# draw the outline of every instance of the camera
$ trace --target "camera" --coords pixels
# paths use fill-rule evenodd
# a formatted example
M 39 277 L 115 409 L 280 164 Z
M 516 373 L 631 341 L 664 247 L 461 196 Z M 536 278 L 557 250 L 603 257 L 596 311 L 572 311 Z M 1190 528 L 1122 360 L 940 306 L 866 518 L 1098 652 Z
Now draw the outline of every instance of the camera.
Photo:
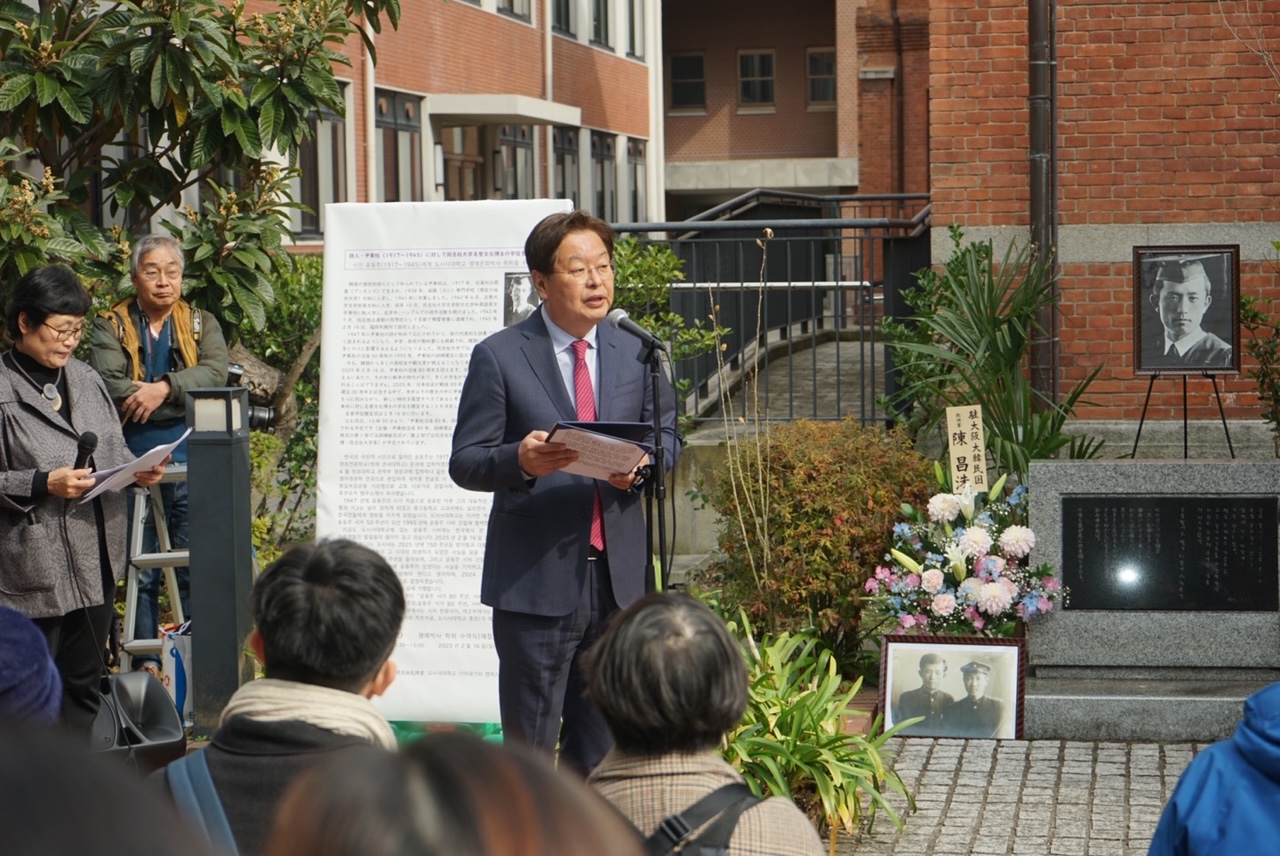
M 272 433 L 276 426 L 277 413 L 275 407 L 250 404 L 248 408 L 248 424 L 250 429 Z M 243 365 L 236 363 L 229 363 L 226 386 L 240 386 L 244 371 Z

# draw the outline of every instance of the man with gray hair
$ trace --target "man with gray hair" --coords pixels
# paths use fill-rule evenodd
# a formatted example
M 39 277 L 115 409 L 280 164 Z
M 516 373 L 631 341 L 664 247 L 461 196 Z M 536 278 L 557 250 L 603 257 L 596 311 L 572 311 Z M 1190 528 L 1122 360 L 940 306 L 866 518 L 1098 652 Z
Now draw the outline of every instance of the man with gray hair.
M 184 259 L 181 245 L 173 237 L 148 234 L 133 247 L 130 270 L 136 295 L 121 300 L 94 321 L 89 362 L 100 373 L 122 418 L 124 436 L 130 450 L 137 456 L 156 446 L 174 441 L 185 431 L 185 395 L 188 389 L 225 386 L 229 367 L 227 347 L 219 323 L 209 312 L 194 309 L 182 299 Z M 138 572 L 138 601 L 134 637 L 157 638 L 160 569 L 150 568 Z M 172 549 L 187 547 L 187 483 L 169 481 L 159 486 Z M 142 552 L 151 553 L 159 550 L 154 521 L 149 515 L 144 528 Z M 179 595 L 184 613 L 188 612 L 189 583 L 188 568 L 177 568 Z M 159 656 L 150 654 L 134 658 L 133 667 L 158 672 Z M 173 462 L 187 461 L 185 442 L 173 452 Z

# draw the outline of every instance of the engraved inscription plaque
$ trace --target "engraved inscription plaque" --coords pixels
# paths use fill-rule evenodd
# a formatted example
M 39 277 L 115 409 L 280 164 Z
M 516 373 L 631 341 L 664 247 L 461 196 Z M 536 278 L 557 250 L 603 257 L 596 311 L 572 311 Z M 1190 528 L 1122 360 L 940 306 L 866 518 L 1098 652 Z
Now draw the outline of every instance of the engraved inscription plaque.
M 1280 610 L 1280 561 L 1277 556 L 1278 497 L 1169 497 L 1067 496 L 1062 498 L 1062 579 L 1070 589 L 1069 610 L 1275 611 Z

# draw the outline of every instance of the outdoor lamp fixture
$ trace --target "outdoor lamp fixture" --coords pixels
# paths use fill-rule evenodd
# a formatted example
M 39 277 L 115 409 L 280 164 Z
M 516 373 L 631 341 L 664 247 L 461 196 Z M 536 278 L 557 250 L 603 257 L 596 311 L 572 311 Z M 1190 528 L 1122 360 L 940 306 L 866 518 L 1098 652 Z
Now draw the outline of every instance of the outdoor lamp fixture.
M 444 188 L 446 182 L 445 177 L 445 164 L 444 147 L 442 143 L 436 142 L 434 145 L 434 158 L 435 186 L 438 191 Z
M 248 436 L 248 390 L 242 387 L 194 389 L 188 392 L 188 408 L 191 415 L 189 421 L 195 435 L 213 433 L 224 438 Z

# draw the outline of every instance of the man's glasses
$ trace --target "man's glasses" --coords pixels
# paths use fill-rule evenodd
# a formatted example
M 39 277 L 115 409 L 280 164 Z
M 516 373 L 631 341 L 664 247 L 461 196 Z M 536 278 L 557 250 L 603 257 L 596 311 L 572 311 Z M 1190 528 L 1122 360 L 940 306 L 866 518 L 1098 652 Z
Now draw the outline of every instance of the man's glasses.
M 174 282 L 182 280 L 183 270 L 179 268 L 159 269 L 161 268 L 145 268 L 138 271 L 138 276 L 144 281 L 151 283 L 157 282 L 163 277 Z
M 53 332 L 57 341 L 63 343 L 72 340 L 78 340 L 83 337 L 85 328 L 84 325 L 75 328 L 61 329 L 52 326 L 42 321 L 42 325 Z
M 614 268 L 611 263 L 607 263 L 593 268 L 580 267 L 565 271 L 554 271 L 554 273 L 565 275 L 570 277 L 580 284 L 587 282 L 591 272 L 594 272 L 600 281 L 607 281 L 613 278 L 614 272 Z

